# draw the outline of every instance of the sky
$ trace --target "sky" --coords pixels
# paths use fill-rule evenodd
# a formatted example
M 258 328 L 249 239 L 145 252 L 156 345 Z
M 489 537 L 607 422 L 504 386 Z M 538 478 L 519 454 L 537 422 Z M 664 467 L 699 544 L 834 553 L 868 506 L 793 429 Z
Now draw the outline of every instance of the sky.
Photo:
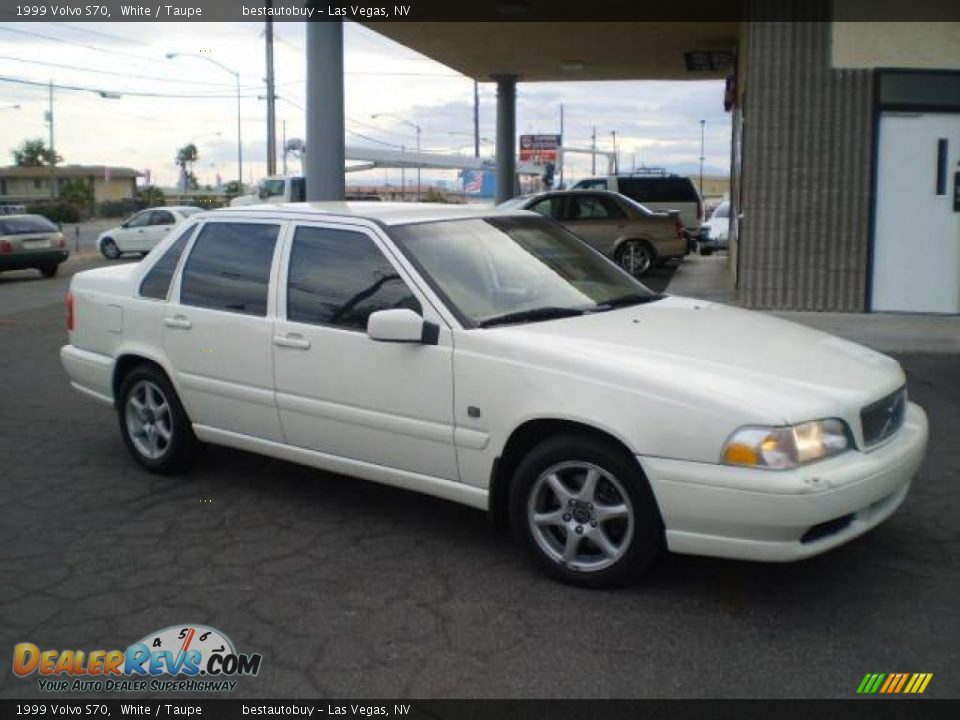
M 198 57 L 165 58 L 167 52 L 202 53 L 240 73 L 245 182 L 266 175 L 266 118 L 265 55 L 262 23 L 96 23 L 42 22 L 0 24 L 0 165 L 14 162 L 10 152 L 26 138 L 47 138 L 48 81 L 82 90 L 54 89 L 54 144 L 66 163 L 115 165 L 150 171 L 153 183 L 172 187 L 179 176 L 174 160 L 178 147 L 193 141 L 200 154 L 194 170 L 201 184 L 237 178 L 237 105 L 234 75 Z M 560 104 L 564 106 L 565 145 L 589 147 L 594 126 L 600 149 L 612 149 L 612 131 L 616 131 L 622 170 L 645 164 L 693 173 L 700 162 L 700 119 L 705 120 L 704 156 L 707 174 L 725 174 L 729 164 L 730 116 L 722 109 L 723 81 L 518 83 L 517 133 L 559 133 Z M 402 120 L 422 126 L 421 147 L 428 152 L 473 153 L 473 80 L 359 25 L 346 22 L 344 38 L 347 143 L 353 145 L 390 148 L 415 146 L 415 131 Z M 276 23 L 274 58 L 277 96 L 278 146 L 285 128 L 286 138 L 303 138 L 305 74 L 304 23 Z M 491 140 L 495 135 L 495 84 L 480 83 L 480 136 Z M 350 183 L 400 183 L 400 170 L 378 170 L 348 174 Z M 564 171 L 567 182 L 590 175 L 590 156 L 570 156 Z M 456 174 L 424 171 L 424 179 L 453 180 Z M 493 143 L 481 142 L 481 155 L 492 156 Z M 300 171 L 299 161 L 288 159 L 290 173 Z M 2 78 L 32 81 L 43 85 L 6 82 Z M 410 184 L 416 173 L 406 172 Z

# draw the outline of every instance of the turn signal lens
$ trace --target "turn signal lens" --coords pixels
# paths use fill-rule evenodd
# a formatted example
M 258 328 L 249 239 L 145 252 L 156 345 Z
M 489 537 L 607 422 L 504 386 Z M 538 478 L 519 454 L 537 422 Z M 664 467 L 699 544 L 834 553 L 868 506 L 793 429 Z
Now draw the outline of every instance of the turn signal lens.
M 66 320 L 67 330 L 71 332 L 74 330 L 74 297 L 71 292 L 68 292 L 66 299 Z
M 779 427 L 744 427 L 734 433 L 724 447 L 720 461 L 726 464 L 771 469 L 790 469 L 846 451 L 852 446 L 847 425 L 841 420 L 833 418 L 803 423 L 795 426 Z

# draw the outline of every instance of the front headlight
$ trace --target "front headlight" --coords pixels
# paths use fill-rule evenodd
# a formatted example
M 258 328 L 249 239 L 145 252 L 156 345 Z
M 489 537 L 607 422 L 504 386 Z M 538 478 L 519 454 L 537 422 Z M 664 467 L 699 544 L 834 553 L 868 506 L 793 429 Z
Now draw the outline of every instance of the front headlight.
M 726 464 L 773 469 L 790 469 L 844 452 L 851 447 L 850 432 L 845 422 L 836 418 L 813 421 L 786 427 L 745 427 L 737 430 L 725 444 L 720 461 Z

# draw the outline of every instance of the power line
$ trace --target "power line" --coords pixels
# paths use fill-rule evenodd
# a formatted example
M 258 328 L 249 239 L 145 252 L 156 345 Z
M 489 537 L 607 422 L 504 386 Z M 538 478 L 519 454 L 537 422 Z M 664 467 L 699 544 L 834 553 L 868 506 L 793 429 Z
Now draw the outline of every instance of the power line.
M 98 74 L 139 79 L 146 79 L 183 84 L 199 85 L 211 87 L 234 87 L 233 84 L 215 83 L 200 81 L 193 81 L 167 77 L 109 71 L 35 60 L 0 55 L 0 59 L 18 62 L 45 66 Z M 256 89 L 257 86 L 242 86 L 246 89 Z
M 238 96 L 234 94 L 225 95 L 199 94 L 190 95 L 186 94 L 158 93 L 118 90 L 109 90 L 105 89 L 53 83 L 52 87 L 59 89 L 92 92 L 100 94 L 140 97 L 153 97 L 187 99 L 234 99 Z M 6 76 L 0 76 L 0 82 L 6 82 L 34 86 L 50 87 L 51 83 L 30 80 L 22 78 L 14 78 Z M 240 95 L 244 98 L 252 98 L 256 95 Z

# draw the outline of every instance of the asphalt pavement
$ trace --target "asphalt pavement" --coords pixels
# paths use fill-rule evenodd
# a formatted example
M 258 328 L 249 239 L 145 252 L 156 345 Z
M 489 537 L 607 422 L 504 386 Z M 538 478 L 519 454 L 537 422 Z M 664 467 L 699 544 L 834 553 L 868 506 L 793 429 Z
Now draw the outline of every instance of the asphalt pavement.
M 40 697 L 37 682 L 13 677 L 9 665 L 14 643 L 29 641 L 45 648 L 120 649 L 158 629 L 186 623 L 206 623 L 227 633 L 240 651 L 264 656 L 259 676 L 241 680 L 235 697 L 596 697 L 851 697 L 866 672 L 933 672 L 926 697 L 958 697 L 957 640 L 960 636 L 960 447 L 960 366 L 955 355 L 898 355 L 910 378 L 910 393 L 929 413 L 932 435 L 928 458 L 903 508 L 875 531 L 824 556 L 794 564 L 770 565 L 667 555 L 638 583 L 615 592 L 572 589 L 543 578 L 525 562 L 507 533 L 491 531 L 484 513 L 443 501 L 236 451 L 210 447 L 188 477 L 170 478 L 147 475 L 127 456 L 112 411 L 72 392 L 60 367 L 58 350 L 65 340 L 63 298 L 70 271 L 102 262 L 91 259 L 65 264 L 62 277 L 44 281 L 35 273 L 0 274 L 0 697 Z

